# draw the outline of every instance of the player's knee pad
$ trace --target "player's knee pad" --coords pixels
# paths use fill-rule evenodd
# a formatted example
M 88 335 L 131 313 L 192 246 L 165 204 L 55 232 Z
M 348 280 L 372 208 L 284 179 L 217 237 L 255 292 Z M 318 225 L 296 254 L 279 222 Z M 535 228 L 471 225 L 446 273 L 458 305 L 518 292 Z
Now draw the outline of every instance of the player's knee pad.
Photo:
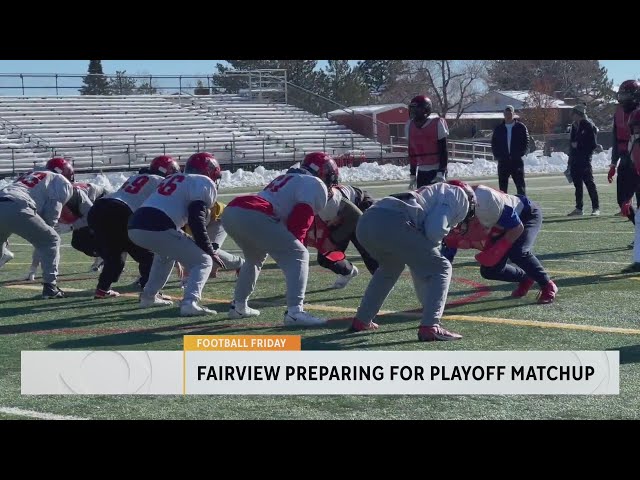
M 498 272 L 500 271 L 493 267 L 480 266 L 480 272 L 481 276 L 485 279 L 492 280 L 498 280 Z

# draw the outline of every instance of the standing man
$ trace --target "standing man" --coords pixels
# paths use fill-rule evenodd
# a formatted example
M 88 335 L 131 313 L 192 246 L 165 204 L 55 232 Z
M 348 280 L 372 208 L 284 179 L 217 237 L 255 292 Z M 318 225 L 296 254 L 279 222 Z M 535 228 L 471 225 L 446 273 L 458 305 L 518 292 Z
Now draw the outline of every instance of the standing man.
M 618 105 L 615 112 L 612 133 L 613 137 L 611 163 L 608 175 L 608 180 L 611 184 L 616 173 L 616 165 L 618 176 L 616 180 L 617 194 L 617 201 L 621 209 L 630 192 L 634 191 L 638 176 L 632 165 L 628 148 L 629 148 L 630 130 L 628 125 L 631 114 L 637 108 L 640 97 L 640 83 L 636 80 L 626 80 L 620 86 L 617 95 Z M 630 221 L 634 222 L 633 211 L 628 217 Z M 639 196 L 635 195 L 638 204 Z
M 448 160 L 447 139 L 449 132 L 445 119 L 438 116 L 430 117 L 432 110 L 432 103 L 430 99 L 422 94 L 413 98 L 408 106 L 410 119 L 407 125 L 407 136 L 410 165 L 410 190 L 433 183 L 445 181 L 446 177 Z
M 504 121 L 494 129 L 491 143 L 493 155 L 498 163 L 499 189 L 507 194 L 508 189 L 509 177 L 512 177 L 517 190 L 517 195 L 526 195 L 526 190 L 523 157 L 526 155 L 529 144 L 529 134 L 525 125 L 518 119 L 514 118 L 514 107 L 508 104 L 504 111 Z
M 591 162 L 593 153 L 597 146 L 597 129 L 591 120 L 586 116 L 586 105 L 576 105 L 572 110 L 572 117 L 573 121 L 570 134 L 570 139 L 571 145 L 569 157 L 569 167 L 571 176 L 575 187 L 576 207 L 568 216 L 583 216 L 583 181 L 586 186 L 592 203 L 592 216 L 600 216 L 598 192 L 594 182 Z
M 637 182 L 633 187 L 628 190 L 627 196 L 622 205 L 622 211 L 624 215 L 630 217 L 632 213 L 631 205 L 634 191 L 637 195 L 640 190 L 640 106 L 630 115 L 628 126 L 630 131 L 630 138 L 628 144 L 628 151 L 630 152 L 631 166 L 635 171 Z M 633 246 L 633 262 L 630 266 L 623 268 L 622 273 L 630 273 L 640 271 L 640 208 L 635 211 L 635 240 Z M 635 94 L 640 98 L 640 90 Z

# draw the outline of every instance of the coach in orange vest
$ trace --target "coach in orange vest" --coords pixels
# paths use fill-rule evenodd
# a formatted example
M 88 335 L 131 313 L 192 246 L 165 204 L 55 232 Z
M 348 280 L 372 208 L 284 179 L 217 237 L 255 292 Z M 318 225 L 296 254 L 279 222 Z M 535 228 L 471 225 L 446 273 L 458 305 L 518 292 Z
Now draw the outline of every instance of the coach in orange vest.
M 413 98 L 408 106 L 410 119 L 407 125 L 407 133 L 410 167 L 410 190 L 434 183 L 445 181 L 446 177 L 448 159 L 447 140 L 449 133 L 445 119 L 437 115 L 430 118 L 432 111 L 432 102 L 428 97 L 420 95 Z

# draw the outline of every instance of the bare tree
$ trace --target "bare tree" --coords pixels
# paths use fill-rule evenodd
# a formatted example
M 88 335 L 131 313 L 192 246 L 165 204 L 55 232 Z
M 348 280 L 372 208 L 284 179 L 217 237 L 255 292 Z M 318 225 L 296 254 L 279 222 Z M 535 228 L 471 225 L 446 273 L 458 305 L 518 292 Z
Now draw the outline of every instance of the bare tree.
M 527 124 L 528 130 L 533 133 L 540 133 L 544 135 L 551 133 L 556 125 L 559 118 L 559 112 L 556 107 L 558 101 L 553 97 L 554 89 L 554 83 L 546 78 L 535 80 L 525 102 L 526 113 L 523 115 L 523 119 Z
M 410 60 L 403 62 L 403 69 L 394 85 L 384 95 L 386 101 L 406 103 L 414 96 L 418 94 L 425 94 L 432 99 L 434 110 L 444 117 L 451 112 L 455 113 L 454 126 L 469 105 L 479 97 L 485 90 L 486 68 L 486 61 L 478 60 L 465 61 L 459 60 Z

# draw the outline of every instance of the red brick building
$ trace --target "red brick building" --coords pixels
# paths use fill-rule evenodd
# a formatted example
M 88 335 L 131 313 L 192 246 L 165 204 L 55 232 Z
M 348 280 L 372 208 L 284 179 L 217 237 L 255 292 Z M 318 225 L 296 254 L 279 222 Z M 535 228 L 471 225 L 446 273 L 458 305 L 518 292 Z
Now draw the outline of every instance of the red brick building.
M 327 114 L 328 118 L 364 136 L 375 140 L 383 144 L 394 144 L 398 143 L 402 144 L 406 143 L 405 130 L 405 126 L 408 119 L 408 112 L 407 105 L 401 104 L 387 104 L 381 105 L 356 106 L 332 111 Z

